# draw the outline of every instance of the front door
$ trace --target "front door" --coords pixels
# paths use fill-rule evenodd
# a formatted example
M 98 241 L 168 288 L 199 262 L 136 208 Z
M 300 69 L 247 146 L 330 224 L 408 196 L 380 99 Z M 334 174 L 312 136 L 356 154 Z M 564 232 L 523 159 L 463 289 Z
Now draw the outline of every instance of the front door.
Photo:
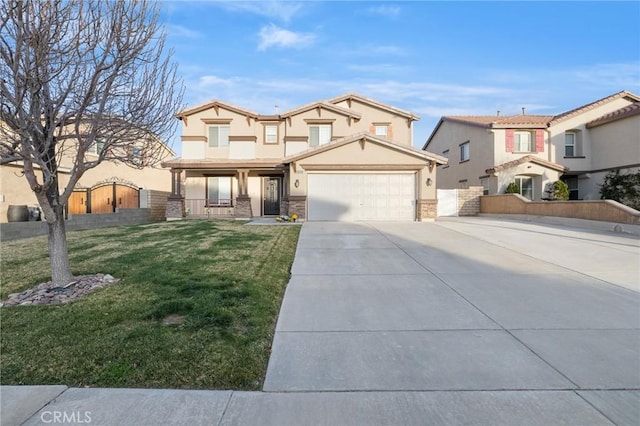
M 263 215 L 280 215 L 280 204 L 281 182 L 281 177 L 264 177 L 263 206 Z

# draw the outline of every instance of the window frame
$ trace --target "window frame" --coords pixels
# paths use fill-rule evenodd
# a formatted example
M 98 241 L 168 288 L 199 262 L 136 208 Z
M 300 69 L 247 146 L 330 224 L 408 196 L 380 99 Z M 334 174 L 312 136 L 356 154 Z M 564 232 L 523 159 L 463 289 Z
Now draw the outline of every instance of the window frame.
M 564 151 L 564 157 L 571 158 L 577 157 L 577 133 L 575 132 L 571 132 L 567 131 L 569 132 L 565 132 Z M 567 136 L 572 136 L 572 143 L 568 144 Z M 572 151 L 572 155 L 568 155 L 567 150 L 570 147 Z
M 327 144 L 331 142 L 333 133 L 332 130 L 332 124 L 319 123 L 317 124 L 309 124 L 309 134 L 308 143 L 309 147 L 316 147 L 321 146 Z M 329 128 L 329 137 L 325 142 L 321 142 L 320 137 L 321 132 L 320 129 L 323 128 Z M 317 127 L 318 131 L 318 144 L 312 144 L 312 129 Z
M 459 144 L 460 163 L 466 162 L 470 160 L 470 141 L 466 141 L 466 142 Z
M 264 129 L 263 136 L 264 144 L 272 145 L 276 145 L 279 144 L 279 128 L 278 124 L 270 123 L 263 125 Z M 275 128 L 275 133 L 274 135 L 270 135 L 269 131 L 268 133 L 268 128 Z M 275 140 L 269 140 L 269 136 L 275 136 Z
M 448 159 L 449 159 L 450 151 L 450 149 L 445 149 L 447 150 L 442 151 L 442 156 Z M 443 166 L 443 169 L 449 167 L 449 163 L 448 163 Z
M 105 147 L 105 143 L 104 141 L 100 139 L 96 139 L 89 147 L 86 152 L 88 154 L 98 156 L 103 152 Z
M 389 133 L 389 125 L 387 124 L 374 124 L 374 134 L 377 136 L 386 137 L 384 138 L 388 137 Z M 379 133 L 379 129 L 380 130 L 384 128 L 384 133 Z
M 535 199 L 535 191 L 534 178 L 531 176 L 522 175 L 518 175 L 516 176 L 515 176 L 514 180 L 518 185 L 520 191 L 519 192 L 520 195 L 532 201 Z M 526 179 L 530 181 L 531 183 L 531 198 L 530 198 L 523 194 L 523 188 L 522 181 Z
M 230 128 L 229 124 L 210 124 L 207 128 L 207 144 L 208 148 L 229 148 L 229 140 Z M 227 128 L 226 141 L 226 145 L 220 146 L 220 128 Z M 218 130 L 217 141 L 217 146 L 212 145 L 211 130 L 215 128 Z
M 529 153 L 534 152 L 533 150 L 535 146 L 533 142 L 535 139 L 535 133 L 525 130 L 518 130 L 514 132 L 514 153 Z M 528 150 L 524 150 L 520 149 L 522 143 L 520 139 L 520 135 L 527 135 L 528 141 Z
M 205 187 L 205 207 L 234 207 L 233 186 L 233 176 L 206 176 Z M 229 181 L 229 198 L 220 198 L 219 188 L 220 186 L 219 180 L 217 185 L 218 187 L 218 195 L 216 204 L 210 201 L 215 199 L 210 197 L 210 180 L 213 179 L 220 179 L 221 178 L 227 178 Z M 228 203 L 221 203 L 220 200 L 228 200 Z

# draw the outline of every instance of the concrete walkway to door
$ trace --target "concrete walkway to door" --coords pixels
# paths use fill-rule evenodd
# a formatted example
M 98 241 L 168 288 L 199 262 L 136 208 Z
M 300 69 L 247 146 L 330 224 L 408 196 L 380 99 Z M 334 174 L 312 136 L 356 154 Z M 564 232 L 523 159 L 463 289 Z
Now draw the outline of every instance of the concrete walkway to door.
M 378 424 L 539 424 L 640 424 L 640 274 L 638 238 L 624 235 L 478 218 L 419 223 L 343 223 L 309 222 L 303 225 L 291 277 L 281 309 L 264 388 L 273 401 L 287 400 L 272 410 L 287 420 L 287 410 L 331 412 L 335 408 Z

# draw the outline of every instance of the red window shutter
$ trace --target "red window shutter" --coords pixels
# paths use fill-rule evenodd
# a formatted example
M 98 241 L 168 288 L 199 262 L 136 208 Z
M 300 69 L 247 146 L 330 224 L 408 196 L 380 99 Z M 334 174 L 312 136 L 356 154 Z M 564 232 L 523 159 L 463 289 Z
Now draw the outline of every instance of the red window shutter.
M 535 135 L 536 147 L 536 152 L 544 152 L 544 130 L 540 129 L 536 129 Z
M 512 129 L 507 129 L 506 132 L 506 139 L 505 148 L 506 152 L 514 152 L 514 130 Z

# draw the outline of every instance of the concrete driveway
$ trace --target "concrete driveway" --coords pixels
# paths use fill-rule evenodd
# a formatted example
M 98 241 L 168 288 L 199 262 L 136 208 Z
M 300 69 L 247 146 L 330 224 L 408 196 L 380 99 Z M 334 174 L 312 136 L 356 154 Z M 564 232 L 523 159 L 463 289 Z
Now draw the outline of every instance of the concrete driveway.
M 429 409 L 431 418 L 444 423 L 524 423 L 547 424 L 640 424 L 640 243 L 635 236 L 478 218 L 422 223 L 373 223 L 363 224 L 308 222 L 303 225 L 292 273 L 281 310 L 264 387 L 265 392 L 344 392 L 343 399 L 365 397 L 384 408 L 386 394 L 409 413 Z

